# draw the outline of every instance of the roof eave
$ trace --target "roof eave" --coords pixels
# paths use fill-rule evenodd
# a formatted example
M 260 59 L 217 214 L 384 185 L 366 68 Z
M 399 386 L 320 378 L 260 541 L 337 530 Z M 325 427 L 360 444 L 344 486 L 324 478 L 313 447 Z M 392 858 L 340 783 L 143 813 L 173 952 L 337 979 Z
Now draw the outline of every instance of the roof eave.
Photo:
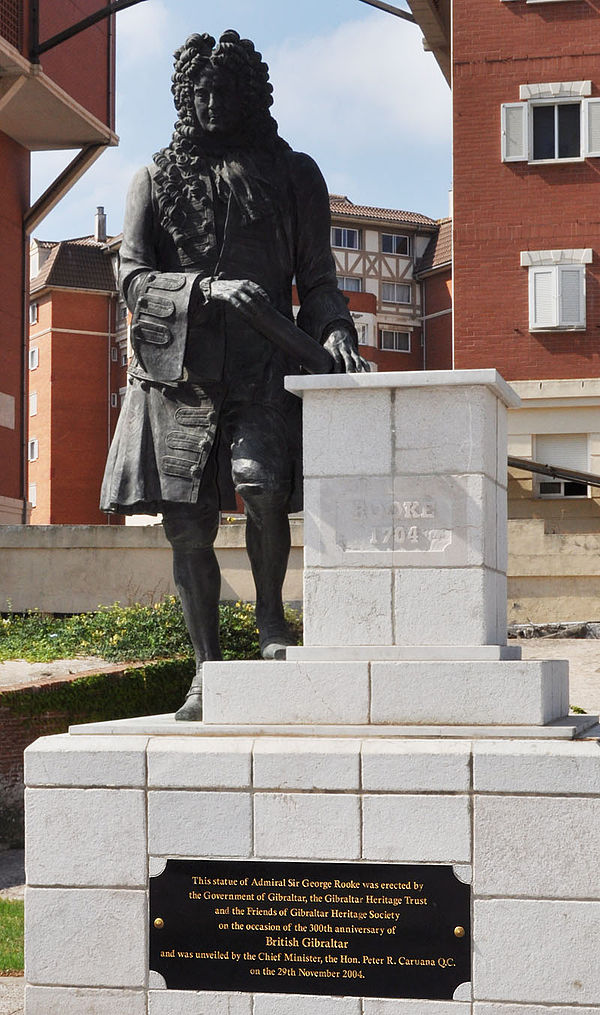
M 451 85 L 451 28 L 450 0 L 406 0 L 423 34 L 424 48 L 432 52 L 448 84 Z

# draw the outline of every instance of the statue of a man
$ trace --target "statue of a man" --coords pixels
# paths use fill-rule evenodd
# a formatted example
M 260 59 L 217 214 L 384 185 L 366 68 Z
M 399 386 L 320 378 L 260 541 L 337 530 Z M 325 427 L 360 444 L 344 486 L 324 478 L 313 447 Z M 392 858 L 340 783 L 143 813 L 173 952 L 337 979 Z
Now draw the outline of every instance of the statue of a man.
M 228 30 L 217 43 L 210 35 L 192 35 L 176 53 L 172 89 L 178 116 L 171 143 L 135 176 L 128 195 L 121 250 L 121 288 L 132 315 L 132 357 L 127 394 L 108 459 L 102 494 L 102 509 L 122 513 L 162 513 L 165 533 L 173 548 L 174 576 L 196 657 L 197 674 L 176 719 L 201 719 L 199 675 L 203 661 L 220 659 L 219 620 L 220 574 L 213 546 L 221 510 L 234 510 L 237 491 L 246 510 L 246 544 L 256 588 L 256 614 L 262 657 L 280 658 L 292 640 L 284 619 L 282 589 L 290 548 L 288 513 L 301 509 L 301 402 L 284 390 L 283 377 L 300 372 L 300 361 L 272 343 L 256 325 L 261 306 L 292 321 L 292 281 L 296 283 L 301 306 L 298 324 L 332 354 L 337 372 L 366 369 L 358 353 L 356 331 L 337 283 L 331 249 L 328 193 L 317 165 L 306 155 L 290 150 L 270 113 L 272 94 L 267 67 L 251 42 Z

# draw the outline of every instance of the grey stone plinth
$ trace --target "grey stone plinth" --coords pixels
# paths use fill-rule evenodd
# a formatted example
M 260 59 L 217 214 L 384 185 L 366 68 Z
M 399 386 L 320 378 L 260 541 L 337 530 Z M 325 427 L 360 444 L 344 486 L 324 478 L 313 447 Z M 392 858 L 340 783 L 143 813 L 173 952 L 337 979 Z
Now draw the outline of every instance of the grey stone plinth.
M 304 399 L 305 565 L 304 581 L 305 645 L 314 646 L 504 645 L 506 641 L 506 407 L 518 405 L 518 398 L 494 370 L 341 375 L 287 379 L 287 387 Z
M 341 724 L 506 725 L 546 724 L 568 713 L 568 664 L 555 661 L 485 660 L 408 660 L 352 661 L 352 649 L 347 649 L 347 661 L 318 662 L 310 660 L 271 662 L 212 662 L 203 666 L 204 720 L 206 724 L 278 724 L 306 722 L 322 725 L 336 721 Z

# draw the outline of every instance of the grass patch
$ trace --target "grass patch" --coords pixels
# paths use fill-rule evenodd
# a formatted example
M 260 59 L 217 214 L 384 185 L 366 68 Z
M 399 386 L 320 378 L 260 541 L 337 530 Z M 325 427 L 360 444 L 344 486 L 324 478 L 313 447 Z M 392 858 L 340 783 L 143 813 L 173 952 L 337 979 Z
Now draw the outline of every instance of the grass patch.
M 37 611 L 20 614 L 7 613 L 0 617 L 0 662 L 21 657 L 30 662 L 47 662 L 65 658 L 94 655 L 109 661 L 142 661 L 187 656 L 192 652 L 179 600 L 172 595 L 153 605 L 118 606 L 102 607 L 98 611 L 63 617 L 57 617 Z M 220 603 L 221 636 L 224 659 L 248 659 L 259 658 L 258 636 L 253 603 Z M 302 632 L 301 615 L 296 611 L 287 608 L 286 617 L 300 641 Z
M 19 900 L 0 900 L 0 975 L 19 974 L 23 972 L 24 964 L 24 902 Z

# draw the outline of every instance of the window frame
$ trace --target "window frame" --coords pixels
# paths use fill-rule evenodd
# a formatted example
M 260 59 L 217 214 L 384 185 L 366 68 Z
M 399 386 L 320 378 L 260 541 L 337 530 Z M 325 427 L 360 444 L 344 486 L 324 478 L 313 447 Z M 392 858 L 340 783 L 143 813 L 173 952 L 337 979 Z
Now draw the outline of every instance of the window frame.
M 39 317 L 39 305 L 38 301 L 34 300 L 29 302 L 29 324 L 32 325 L 38 323 Z
M 575 483 L 578 481 L 561 479 L 534 472 L 533 477 L 532 492 L 535 499 L 556 500 L 569 499 L 580 500 L 592 497 L 590 484 L 578 483 L 586 492 L 576 493 L 565 493 L 565 484 Z M 539 445 L 546 438 L 552 438 L 560 443 L 560 439 L 580 439 L 584 446 L 583 459 L 583 465 L 577 465 L 580 471 L 589 471 L 590 440 L 588 433 L 565 434 L 552 434 L 545 433 L 533 435 L 533 459 L 544 464 L 553 464 L 559 467 L 572 468 L 574 463 L 570 462 L 567 466 L 560 462 L 543 462 L 545 455 Z M 542 492 L 540 488 L 545 483 L 560 484 L 561 489 L 557 492 Z
M 387 352 L 394 352 L 404 354 L 410 354 L 411 350 L 411 331 L 401 331 L 397 329 L 380 325 L 378 333 L 378 347 L 380 351 Z M 384 333 L 390 334 L 396 336 L 405 335 L 407 340 L 407 349 L 393 348 L 386 348 L 383 344 L 383 337 Z
M 586 329 L 586 273 L 584 264 L 566 263 L 559 264 L 537 264 L 529 266 L 528 273 L 529 331 L 534 333 L 545 332 L 582 331 Z M 577 321 L 570 321 L 563 316 L 563 295 L 562 280 L 564 272 L 575 272 L 579 275 L 579 297 L 580 315 Z M 539 315 L 539 308 L 536 304 L 536 279 L 543 274 L 550 274 L 552 287 L 551 299 L 552 303 L 552 314 L 551 318 L 536 323 L 536 319 Z
M 538 94 L 523 98 L 516 102 L 501 103 L 501 161 L 505 163 L 522 162 L 536 166 L 581 163 L 587 159 L 600 157 L 600 97 L 571 93 L 566 89 L 564 95 Z M 558 157 L 550 159 L 533 159 L 533 152 L 533 108 L 543 106 L 552 106 L 557 107 L 562 104 L 580 105 L 580 152 L 578 156 Z M 512 111 L 520 114 L 519 137 L 515 137 L 515 122 L 513 117 L 509 132 L 508 122 Z M 559 137 L 555 132 L 555 146 Z M 592 141 L 592 133 L 596 142 L 595 147 Z M 539 86 L 521 86 L 533 88 Z
M 28 461 L 31 462 L 37 461 L 39 458 L 39 439 L 35 438 L 30 438 L 28 441 Z
M 585 119 L 582 99 L 571 96 L 567 96 L 554 99 L 543 99 L 527 100 L 528 110 L 527 118 L 528 124 L 528 163 L 535 165 L 581 162 L 585 160 L 584 150 L 585 138 L 584 123 Z M 556 155 L 552 158 L 534 159 L 534 109 L 549 106 L 554 108 L 554 147 L 556 153 L 559 145 L 558 116 L 558 106 L 567 105 L 579 105 L 579 155 L 563 157 Z
M 28 360 L 29 370 L 36 370 L 39 366 L 39 346 L 29 348 L 29 353 Z
M 38 411 L 38 395 L 37 391 L 31 391 L 29 394 L 29 417 L 36 416 Z
M 28 501 L 32 508 L 37 507 L 37 484 L 36 482 L 28 484 Z
M 361 246 L 362 240 L 361 230 L 354 227 L 345 227 L 331 225 L 331 238 L 330 245 L 338 249 L 346 249 L 359 250 L 363 248 Z M 345 235 L 346 240 L 349 233 L 356 234 L 357 240 L 356 246 L 343 242 L 339 243 L 335 242 L 335 233 L 338 232 Z M 342 235 L 342 240 L 344 239 L 344 235 Z
M 363 280 L 362 276 L 345 276 L 336 276 L 338 283 L 338 287 L 341 291 L 350 292 L 363 292 Z M 345 282 L 349 280 L 355 281 L 359 284 L 357 289 L 347 288 L 344 286 L 340 286 L 340 280 Z
M 380 252 L 387 255 L 410 257 L 412 256 L 412 251 L 411 234 L 397 233 L 380 233 Z M 383 240 L 388 237 L 394 240 L 399 239 L 405 239 L 407 248 L 406 252 L 401 252 L 396 250 L 386 251 L 385 252 Z
M 385 281 L 381 280 L 381 303 L 395 305 L 410 306 L 412 303 L 412 287 L 409 283 L 405 283 L 387 280 Z M 384 286 L 394 286 L 395 295 L 397 296 L 397 287 L 400 286 L 403 288 L 408 290 L 408 300 L 400 300 L 396 298 L 392 300 L 384 298 Z

